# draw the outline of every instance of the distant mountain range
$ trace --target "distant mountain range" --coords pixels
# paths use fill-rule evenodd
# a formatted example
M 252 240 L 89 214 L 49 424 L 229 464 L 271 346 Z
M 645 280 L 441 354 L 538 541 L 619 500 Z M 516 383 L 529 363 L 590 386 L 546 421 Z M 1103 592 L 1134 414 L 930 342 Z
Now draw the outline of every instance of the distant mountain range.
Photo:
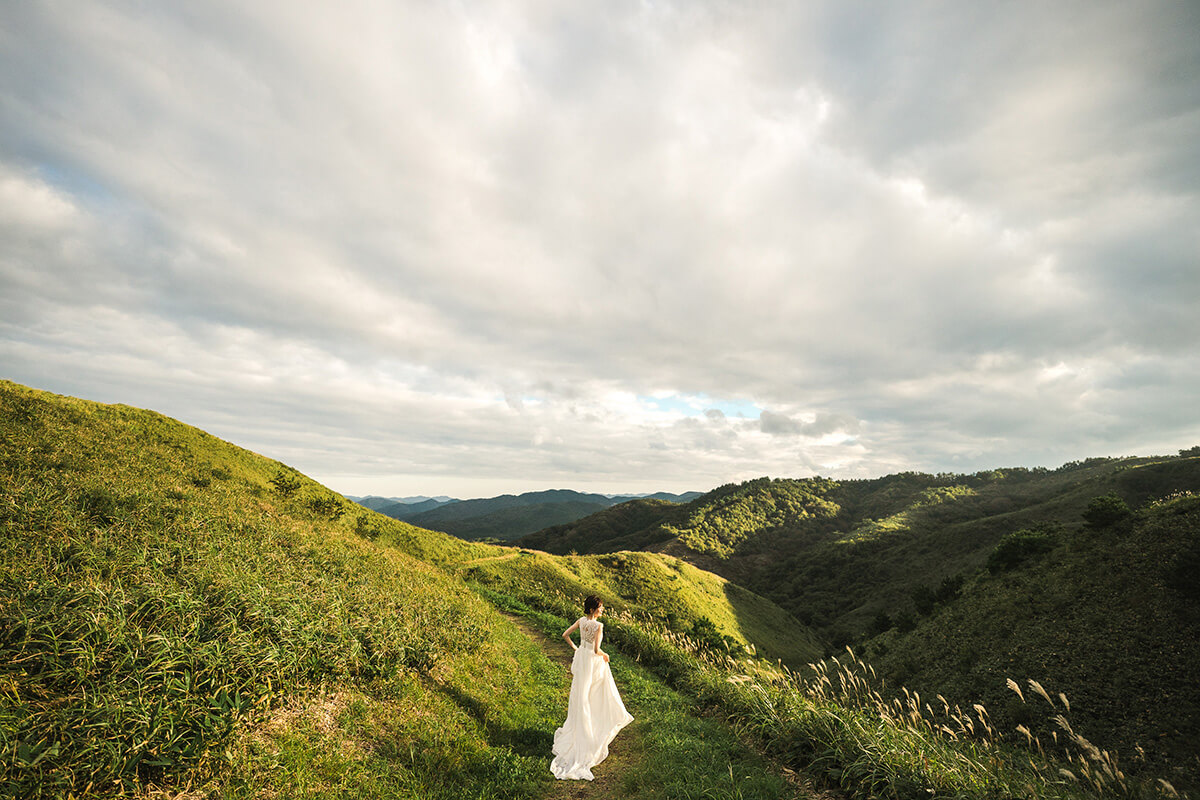
M 347 495 L 347 499 L 373 510 L 379 511 L 384 508 L 395 505 L 405 505 L 410 506 L 425 503 L 443 504 L 449 502 L 457 502 L 454 498 L 443 496 L 434 497 L 422 496 L 400 497 L 382 497 L 373 495 L 362 497 L 358 497 Z
M 675 504 L 684 503 L 701 496 L 700 491 L 677 494 L 662 492 L 645 495 L 608 495 L 558 489 L 512 495 L 508 494 L 490 498 L 459 500 L 443 496 L 431 497 L 386 498 L 375 496 L 347 498 L 384 515 L 428 529 L 440 531 L 465 539 L 510 541 L 552 526 L 567 524 L 619 504 L 632 501 L 655 501 Z

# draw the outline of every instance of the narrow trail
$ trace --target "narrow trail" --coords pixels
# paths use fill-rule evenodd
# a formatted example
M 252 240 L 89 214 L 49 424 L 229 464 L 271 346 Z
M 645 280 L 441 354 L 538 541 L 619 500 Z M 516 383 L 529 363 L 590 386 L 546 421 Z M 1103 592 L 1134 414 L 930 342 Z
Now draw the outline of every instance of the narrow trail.
M 495 562 L 513 559 L 519 555 L 519 551 L 493 556 L 487 556 L 478 558 L 468 561 L 462 562 L 462 567 L 468 567 L 487 562 Z
M 609 755 L 602 763 L 593 769 L 594 781 L 570 780 L 556 780 L 550 792 L 545 795 L 546 800 L 595 800 L 619 797 L 622 778 L 637 762 L 641 748 L 642 732 L 637 708 L 631 705 L 629 709 L 636 719 L 620 732 L 610 747 Z M 504 613 L 510 620 L 553 661 L 569 673 L 572 659 L 570 648 L 560 639 L 552 638 L 517 615 Z M 563 714 L 565 719 L 566 709 L 566 698 L 564 697 Z M 547 753 L 547 771 L 550 758 Z
M 556 780 L 550 791 L 544 795 L 544 800 L 608 800 L 621 797 L 623 779 L 639 763 L 644 747 L 643 740 L 646 722 L 640 718 L 638 705 L 626 697 L 627 708 L 635 718 L 631 724 L 620 732 L 612 744 L 607 758 L 593 770 L 595 779 L 591 781 Z M 554 662 L 569 674 L 572 658 L 572 652 L 560 638 L 547 635 L 520 616 L 501 611 L 507 618 Z M 806 777 L 777 764 L 776 768 L 790 787 L 792 793 L 785 795 L 793 800 L 843 800 L 842 796 L 835 792 L 818 790 Z M 758 750 L 753 743 L 742 740 L 747 747 Z M 565 718 L 566 702 L 565 696 L 562 710 Z M 549 754 L 547 754 L 547 770 L 549 767 Z

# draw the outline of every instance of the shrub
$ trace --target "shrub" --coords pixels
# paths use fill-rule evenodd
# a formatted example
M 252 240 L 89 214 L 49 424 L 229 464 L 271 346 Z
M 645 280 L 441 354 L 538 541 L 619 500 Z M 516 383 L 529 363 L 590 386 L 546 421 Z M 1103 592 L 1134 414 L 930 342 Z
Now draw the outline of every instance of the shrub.
M 345 509 L 340 499 L 332 495 L 318 495 L 309 498 L 306 504 L 316 515 L 335 521 L 339 519 L 343 514 Z
M 700 646 L 706 649 L 718 652 L 740 649 L 740 643 L 728 636 L 721 634 L 718 628 L 708 617 L 701 617 L 692 624 L 690 634 Z
M 289 497 L 299 489 L 300 483 L 299 479 L 280 470 L 273 479 L 269 481 L 274 487 L 277 493 L 284 497 Z
M 365 514 L 360 514 L 356 516 L 354 532 L 358 535 L 369 540 L 375 540 L 379 534 L 379 529 L 372 525 Z
M 936 606 L 946 604 L 960 596 L 965 577 L 961 574 L 942 579 L 936 590 L 926 585 L 920 585 L 912 591 L 911 596 L 915 610 L 919 616 L 926 616 L 932 614 Z
M 1033 556 L 1053 550 L 1054 538 L 1047 530 L 1035 530 L 1023 529 L 1004 535 L 988 558 L 987 567 L 992 574 L 1013 568 Z
M 960 596 L 965 579 L 965 575 L 959 574 L 951 577 L 944 578 L 940 584 L 936 592 L 936 599 L 937 603 L 944 604 L 949 602 Z
M 1096 529 L 1106 527 L 1111 525 L 1130 515 L 1131 510 L 1124 500 L 1114 492 L 1094 498 L 1082 515 L 1089 528 Z

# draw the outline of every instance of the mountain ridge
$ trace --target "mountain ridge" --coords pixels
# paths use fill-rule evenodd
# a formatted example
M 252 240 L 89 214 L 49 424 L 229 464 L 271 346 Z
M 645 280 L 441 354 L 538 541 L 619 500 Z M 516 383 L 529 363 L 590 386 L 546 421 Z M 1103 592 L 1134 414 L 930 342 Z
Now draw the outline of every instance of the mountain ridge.
M 552 489 L 466 500 L 443 501 L 433 498 L 418 502 L 385 504 L 377 502 L 367 506 L 390 517 L 403 520 L 422 527 L 447 533 L 469 540 L 510 541 L 551 525 L 567 523 L 608 507 L 634 499 L 629 496 L 588 493 L 567 489 Z M 689 492 L 679 495 L 663 492 L 640 496 L 682 503 L 701 495 L 697 492 Z

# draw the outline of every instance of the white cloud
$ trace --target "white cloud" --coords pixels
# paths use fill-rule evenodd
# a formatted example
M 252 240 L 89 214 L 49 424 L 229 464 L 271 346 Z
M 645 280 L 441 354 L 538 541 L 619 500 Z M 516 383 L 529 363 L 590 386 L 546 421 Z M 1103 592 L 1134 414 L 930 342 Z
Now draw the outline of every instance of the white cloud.
M 1197 211 L 1200 55 L 1188 6 L 1148 13 L 1123 7 L 962 7 L 940 14 L 828 4 L 776 8 L 682 4 L 559 7 L 517 2 L 483 7 L 361 3 L 333 9 L 306 3 L 211 4 L 130 12 L 118 3 L 90 3 L 65 16 L 38 2 L 12 9 L 0 56 L 0 360 L 7 376 L 46 388 L 154 407 L 307 469 L 385 494 L 465 494 L 461 487 L 573 485 L 630 490 L 705 488 L 734 478 L 828 470 L 857 477 L 899 469 L 969 469 L 1194 443 L 1200 429 L 1170 406 L 1200 389 L 1188 359 L 1200 339 Z

